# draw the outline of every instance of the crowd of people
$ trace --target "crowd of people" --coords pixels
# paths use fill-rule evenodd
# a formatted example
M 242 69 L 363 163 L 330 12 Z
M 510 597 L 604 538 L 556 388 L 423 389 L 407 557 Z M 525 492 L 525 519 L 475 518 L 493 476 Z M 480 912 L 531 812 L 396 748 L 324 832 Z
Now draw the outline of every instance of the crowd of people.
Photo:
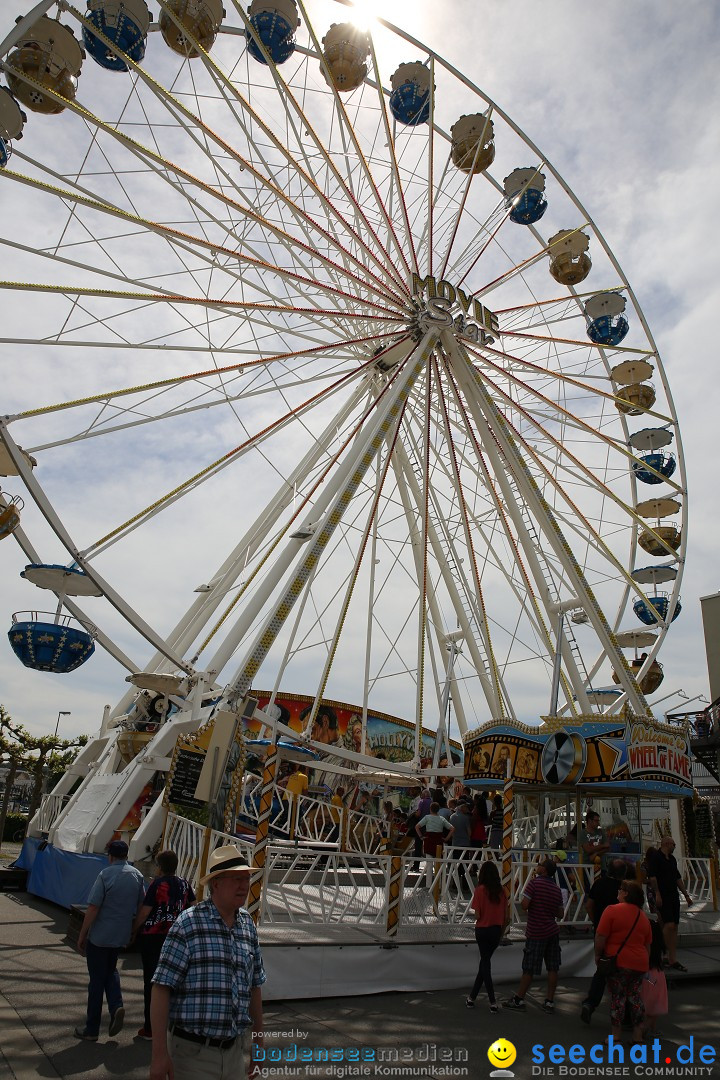
M 116 839 L 107 846 L 108 862 L 93 884 L 77 947 L 86 958 L 89 977 L 86 1020 L 74 1035 L 92 1043 L 99 1038 L 104 1000 L 109 1014 L 108 1033 L 112 1038 L 123 1028 L 125 1013 L 117 964 L 119 952 L 136 938 L 142 959 L 144 982 L 144 1022 L 136 1036 L 153 1041 L 150 1080 L 216 1080 L 225 1076 L 244 1077 L 248 1035 L 260 1044 L 263 1027 L 261 988 L 265 975 L 255 926 L 245 906 L 252 871 L 236 844 L 223 845 L 211 853 L 201 883 L 209 894 L 198 903 L 189 882 L 177 874 L 178 856 L 168 849 L 155 856 L 159 872 L 148 887 L 139 871 L 129 864 L 127 843 Z M 675 859 L 673 837 L 663 836 L 658 848 L 648 850 L 643 865 L 647 894 L 632 865 L 619 856 L 610 857 L 586 890 L 585 906 L 593 926 L 596 969 L 581 1005 L 581 1020 L 589 1025 L 606 992 L 610 999 L 610 1035 L 619 1041 L 624 1023 L 630 1023 L 635 1042 L 654 1030 L 657 1018 L 668 1012 L 666 969 L 686 971 L 676 954 L 681 895 L 692 904 Z M 525 885 L 520 903 L 526 917 L 521 976 L 516 992 L 501 1003 L 507 1010 L 525 1011 L 525 997 L 534 980 L 548 972 L 543 1011 L 553 1015 L 562 956 L 559 924 L 567 905 L 559 880 L 563 865 L 558 853 L 540 857 Z M 407 816 L 419 853 L 435 858 L 445 842 L 460 851 L 493 842 L 493 830 L 502 829 L 502 799 L 464 795 L 441 806 L 435 793 L 421 790 Z M 491 963 L 510 921 L 510 906 L 495 859 L 482 862 L 470 904 L 480 964 L 465 1006 L 473 1010 L 483 989 L 491 1012 L 499 1012 Z M 608 850 L 596 813 L 590 810 L 579 835 L 579 847 L 588 855 Z M 389 822 L 397 809 L 387 800 L 382 811 Z M 338 816 L 344 790 L 339 788 L 334 806 Z
M 86 1024 L 75 1029 L 75 1036 L 87 1042 L 98 1042 L 104 999 L 109 1013 L 108 1035 L 115 1037 L 123 1028 L 125 1013 L 117 964 L 119 952 L 137 937 L 143 964 L 145 1014 L 137 1037 L 153 1041 L 149 1080 L 218 1080 L 253 1076 L 257 1069 L 246 1072 L 246 1053 L 249 1041 L 262 1047 L 263 1019 L 261 986 L 266 979 L 255 924 L 244 906 L 249 892 L 251 868 L 236 844 L 222 845 L 210 854 L 201 884 L 207 888 L 207 898 L 197 903 L 191 885 L 176 873 L 179 859 L 172 850 L 161 851 L 156 857 L 159 873 L 147 888 L 140 872 L 128 863 L 128 845 L 120 839 L 107 845 L 108 865 L 100 873 L 91 890 L 89 902 L 78 939 L 78 949 L 86 958 L 89 976 Z
M 658 849 L 650 847 L 640 868 L 647 885 L 647 894 L 634 866 L 619 856 L 611 858 L 587 890 L 584 903 L 593 925 L 595 970 L 581 1005 L 581 1020 L 588 1025 L 607 992 L 610 999 L 610 1035 L 619 1042 L 624 1023 L 632 1028 L 632 1041 L 639 1042 L 655 1031 L 657 1019 L 668 1012 L 666 970 L 688 971 L 675 955 L 681 895 L 692 904 L 673 853 L 676 846 L 671 836 L 663 836 Z M 501 1003 L 509 1010 L 524 1011 L 526 995 L 533 981 L 547 971 L 547 986 L 543 1009 L 552 1016 L 562 959 L 559 922 L 563 917 L 566 902 L 556 878 L 563 864 L 551 855 L 539 860 L 524 888 L 520 904 L 526 916 L 521 978 L 516 992 Z M 475 916 L 475 934 L 480 956 L 478 974 L 465 1004 L 474 1009 L 478 995 L 484 986 L 491 1013 L 499 1011 L 492 978 L 492 958 L 510 919 L 495 862 L 484 863 L 470 906 Z M 579 842 L 591 852 L 606 847 L 596 812 L 589 811 Z

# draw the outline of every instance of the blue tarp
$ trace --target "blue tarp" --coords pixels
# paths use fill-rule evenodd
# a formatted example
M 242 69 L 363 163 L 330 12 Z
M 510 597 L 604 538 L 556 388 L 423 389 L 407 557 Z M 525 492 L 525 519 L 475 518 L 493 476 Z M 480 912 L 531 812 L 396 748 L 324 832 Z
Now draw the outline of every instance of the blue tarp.
M 37 839 L 27 839 L 15 865 L 30 870 L 26 891 L 69 909 L 74 904 L 86 904 L 92 886 L 98 874 L 108 863 L 107 856 L 100 854 L 83 854 L 63 851 Z
M 13 865 L 18 868 L 30 871 L 32 867 L 38 847 L 42 841 L 38 838 L 24 838 L 23 845 L 20 854 Z

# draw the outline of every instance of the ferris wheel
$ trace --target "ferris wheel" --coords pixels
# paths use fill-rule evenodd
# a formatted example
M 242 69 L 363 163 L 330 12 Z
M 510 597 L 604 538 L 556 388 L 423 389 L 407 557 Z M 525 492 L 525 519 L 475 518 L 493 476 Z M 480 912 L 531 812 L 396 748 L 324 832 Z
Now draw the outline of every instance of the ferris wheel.
M 657 683 L 657 651 L 677 614 L 684 547 L 685 480 L 677 419 L 656 346 L 630 285 L 596 225 L 548 159 L 488 95 L 430 48 L 382 20 L 371 34 L 353 23 L 347 5 L 283 0 L 221 1 L 155 0 L 89 0 L 87 8 L 48 0 L 22 12 L 0 49 L 6 86 L 0 94 L 0 130 L 4 260 L 2 346 L 7 379 L 0 409 L 0 518 L 27 554 L 28 612 L 14 614 L 9 643 L 27 665 L 64 673 L 88 661 L 97 642 L 129 673 L 142 673 L 115 712 L 160 679 L 235 701 L 256 686 L 344 700 L 434 727 L 448 697 L 461 734 L 484 721 L 648 710 L 644 693 Z

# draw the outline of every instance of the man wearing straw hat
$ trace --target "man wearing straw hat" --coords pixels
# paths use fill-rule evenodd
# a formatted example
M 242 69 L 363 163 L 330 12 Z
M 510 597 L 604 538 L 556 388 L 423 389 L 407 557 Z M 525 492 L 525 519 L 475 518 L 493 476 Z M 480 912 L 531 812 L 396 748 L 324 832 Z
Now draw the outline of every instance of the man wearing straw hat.
M 232 844 L 219 847 L 208 858 L 207 872 L 200 883 L 209 885 L 209 898 L 182 912 L 169 931 L 154 975 L 151 1008 L 153 1040 L 150 1080 L 240 1080 L 246 1076 L 245 1052 L 248 1027 L 253 1033 L 253 1040 L 262 1046 L 263 1019 L 261 989 L 265 977 L 255 925 L 243 906 L 248 896 L 251 869 L 239 847 Z

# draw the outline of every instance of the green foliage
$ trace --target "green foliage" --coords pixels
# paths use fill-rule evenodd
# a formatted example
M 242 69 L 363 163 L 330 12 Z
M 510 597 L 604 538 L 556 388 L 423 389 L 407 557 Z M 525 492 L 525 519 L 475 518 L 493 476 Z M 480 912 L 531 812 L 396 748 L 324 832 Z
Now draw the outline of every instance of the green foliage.
M 53 786 L 74 760 L 80 748 L 89 741 L 85 735 L 69 740 L 52 735 L 35 736 L 11 718 L 4 707 L 0 704 L 0 762 L 8 765 L 13 775 L 15 770 L 23 768 L 30 772 L 33 778 L 33 785 L 30 800 L 30 815 L 32 816 L 39 805 L 45 776 L 48 771 L 55 774 L 51 786 Z M 0 834 L 5 835 L 3 822 L 8 808 L 10 783 L 0 803 Z
M 206 806 L 197 808 L 175 803 L 169 803 L 169 811 L 179 817 L 187 819 L 201 825 L 206 826 L 209 824 L 209 813 Z
M 18 833 L 25 830 L 28 820 L 28 815 L 17 813 L 8 813 L 5 820 L 2 839 L 4 842 L 13 841 Z

